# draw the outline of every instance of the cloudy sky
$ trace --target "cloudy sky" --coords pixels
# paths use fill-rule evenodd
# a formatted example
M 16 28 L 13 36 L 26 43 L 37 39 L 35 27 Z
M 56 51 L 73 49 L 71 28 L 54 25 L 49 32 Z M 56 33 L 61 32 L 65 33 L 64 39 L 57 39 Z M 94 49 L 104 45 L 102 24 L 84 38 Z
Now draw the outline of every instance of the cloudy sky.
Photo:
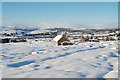
M 117 27 L 118 19 L 118 3 L 116 2 L 3 2 L 2 7 L 2 14 L 3 20 L 2 18 L 3 24 L 3 25 L 10 26 L 17 26 L 38 27 L 42 28 L 51 27 L 68 27 L 73 28 L 71 27 L 84 28 L 110 28 Z

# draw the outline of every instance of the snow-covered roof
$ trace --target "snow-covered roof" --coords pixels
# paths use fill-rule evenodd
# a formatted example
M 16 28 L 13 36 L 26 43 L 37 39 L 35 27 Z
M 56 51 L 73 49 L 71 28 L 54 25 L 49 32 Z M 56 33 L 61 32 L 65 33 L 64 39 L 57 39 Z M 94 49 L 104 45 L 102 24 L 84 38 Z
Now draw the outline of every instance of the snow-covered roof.
M 116 33 L 109 33 L 110 35 L 114 35 Z
M 12 36 L 8 37 L 4 36 L 0 36 L 0 39 L 11 38 L 19 38 L 17 37 L 10 37 Z
M 120 33 L 119 31 L 116 31 L 116 33 Z
M 93 36 L 105 36 L 114 35 L 116 33 L 110 33 L 106 34 L 96 34 Z
M 53 40 L 57 42 L 58 41 L 64 36 L 62 35 L 57 35 Z
M 82 35 L 85 36 L 93 36 L 90 34 L 84 34 L 86 35 Z
M 109 36 L 109 34 L 95 34 L 97 35 L 93 35 L 96 36 Z

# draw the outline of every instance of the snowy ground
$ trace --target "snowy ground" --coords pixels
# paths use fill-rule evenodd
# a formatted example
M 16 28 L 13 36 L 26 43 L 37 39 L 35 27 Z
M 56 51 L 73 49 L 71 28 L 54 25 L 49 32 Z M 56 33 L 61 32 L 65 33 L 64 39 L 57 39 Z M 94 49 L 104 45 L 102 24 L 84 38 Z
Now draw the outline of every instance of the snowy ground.
M 0 62 L 2 65 L 1 64 L 2 72 L 2 77 L 5 78 L 112 78 L 117 78 L 118 76 L 118 44 L 119 46 L 118 42 L 83 42 L 85 43 L 80 42 L 75 44 L 76 45 L 68 46 L 61 46 L 53 45 L 52 42 L 45 42 L 40 41 L 36 42 L 32 41 L 33 42 L 29 41 L 30 42 L 12 43 L 0 44 L 1 47 L 2 45 L 2 50 L 0 50 L 1 51 L 0 54 L 3 60 Z

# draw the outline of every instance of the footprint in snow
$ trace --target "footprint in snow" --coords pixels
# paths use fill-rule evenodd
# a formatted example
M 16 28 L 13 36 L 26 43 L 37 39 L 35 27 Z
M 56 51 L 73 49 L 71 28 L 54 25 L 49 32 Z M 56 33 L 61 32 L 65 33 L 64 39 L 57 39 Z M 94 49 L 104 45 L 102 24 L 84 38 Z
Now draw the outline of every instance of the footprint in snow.
M 100 67 L 101 63 L 94 63 L 96 64 L 91 64 L 92 67 Z
M 97 65 L 101 65 L 101 63 L 96 63 Z
M 109 57 L 118 57 L 117 54 L 116 52 L 116 54 L 112 52 L 110 52 Z
M 43 69 L 50 69 L 51 67 L 52 66 L 47 66 Z
M 107 57 L 102 55 L 95 56 L 97 57 L 95 58 L 100 59 L 104 61 L 107 61 L 109 59 Z
M 110 63 L 107 64 L 111 67 L 112 67 L 114 66 Z
M 34 67 L 39 67 L 41 65 L 34 65 Z

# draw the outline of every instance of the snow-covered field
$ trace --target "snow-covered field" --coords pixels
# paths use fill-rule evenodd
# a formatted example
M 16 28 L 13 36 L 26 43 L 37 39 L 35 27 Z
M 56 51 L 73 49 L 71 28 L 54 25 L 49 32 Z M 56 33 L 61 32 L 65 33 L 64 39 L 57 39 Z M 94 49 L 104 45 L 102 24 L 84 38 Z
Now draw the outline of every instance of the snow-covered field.
M 118 51 L 118 45 L 119 45 L 117 41 L 111 42 L 113 41 L 103 42 L 79 42 L 74 45 L 66 46 L 61 46 L 53 45 L 53 43 L 52 42 L 38 41 L 39 42 L 31 41 L 27 41 L 29 42 L 12 43 L 0 44 L 1 47 L 2 45 L 2 49 L 0 50 L 0 54 L 3 60 L 0 62 L 2 65 L 1 64 L 2 72 L 2 77 L 5 78 L 117 78 L 118 76 L 118 56 L 119 58 Z

